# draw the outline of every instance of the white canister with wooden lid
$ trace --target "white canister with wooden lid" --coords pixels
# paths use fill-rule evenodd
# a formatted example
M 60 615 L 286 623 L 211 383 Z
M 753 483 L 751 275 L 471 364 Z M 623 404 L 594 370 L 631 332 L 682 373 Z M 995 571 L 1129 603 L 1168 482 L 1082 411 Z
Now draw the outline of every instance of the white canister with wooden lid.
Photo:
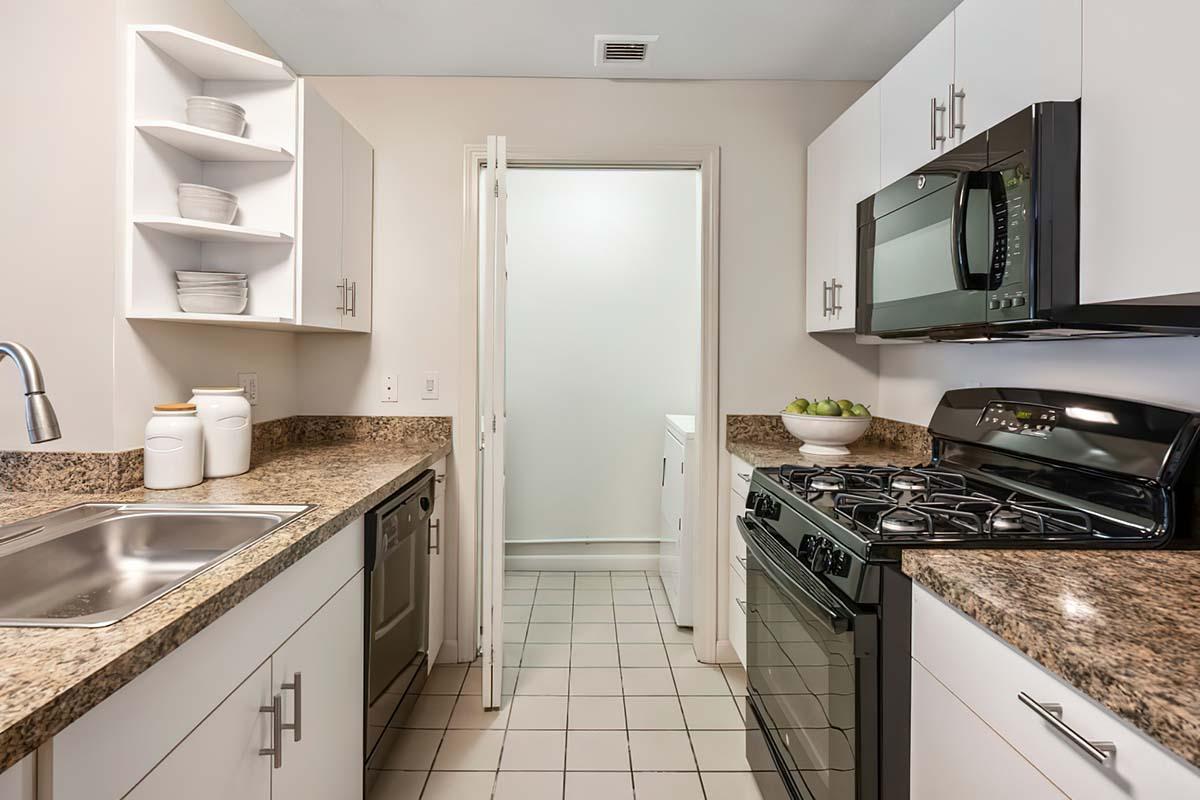
M 195 404 L 185 403 L 154 405 L 153 415 L 146 425 L 144 440 L 144 486 L 149 489 L 178 489 L 198 484 L 203 480 L 204 446 L 202 427 Z
M 251 452 L 252 429 L 251 406 L 246 398 L 242 387 L 195 387 L 191 401 L 195 406 L 204 431 L 205 450 L 204 475 L 209 478 L 233 476 L 245 473 L 249 468 Z

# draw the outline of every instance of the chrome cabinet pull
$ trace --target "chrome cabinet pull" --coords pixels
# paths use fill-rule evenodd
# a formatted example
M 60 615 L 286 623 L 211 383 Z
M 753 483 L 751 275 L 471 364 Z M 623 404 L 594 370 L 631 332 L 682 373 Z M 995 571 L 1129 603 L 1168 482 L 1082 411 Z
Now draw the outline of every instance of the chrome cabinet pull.
M 282 695 L 275 694 L 271 705 L 260 706 L 260 712 L 272 714 L 272 746 L 268 748 L 259 749 L 259 755 L 273 757 L 273 769 L 279 769 L 282 765 Z
M 440 555 L 440 519 L 436 519 L 430 521 L 430 528 L 431 534 L 427 550 L 427 554 L 435 554 Z M 435 545 L 432 533 L 436 532 L 437 536 Z
M 738 472 L 740 473 L 736 473 L 738 478 L 744 481 L 748 481 L 751 479 L 751 475 L 748 473 L 744 473 Z
M 344 278 L 336 286 L 340 294 L 340 300 L 336 310 L 343 313 L 347 313 L 347 282 Z
M 946 135 L 939 128 L 939 114 L 944 113 L 948 107 L 939 103 L 937 97 L 932 97 L 930 103 L 930 150 L 935 152 L 938 148 L 938 144 L 946 140 Z
M 1088 741 L 1062 720 L 1063 710 L 1061 704 L 1051 703 L 1040 703 L 1023 691 L 1018 693 L 1017 698 L 1053 728 L 1099 764 L 1106 765 L 1115 757 L 1117 750 L 1114 743 L 1106 741 Z
M 822 298 L 823 310 L 823 317 L 829 317 L 832 312 L 829 300 L 831 289 L 827 281 L 823 281 L 823 294 Z
M 742 556 L 735 556 L 735 560 L 742 565 L 743 569 L 748 570 L 748 563 L 746 558 Z
M 957 136 L 961 140 L 965 125 L 962 119 L 965 106 L 965 91 L 961 89 L 957 89 L 955 83 L 950 83 L 949 88 L 949 124 L 951 137 Z M 956 113 L 956 101 L 959 105 Z
M 350 281 L 348 289 L 349 297 L 348 309 L 351 316 L 356 318 L 357 314 L 357 281 Z
M 746 602 L 739 598 L 735 598 L 735 601 L 743 613 L 744 615 L 748 616 L 750 612 L 748 606 Z
M 294 735 L 294 742 L 300 742 L 302 737 L 302 677 L 300 672 L 295 672 L 292 681 L 281 684 L 281 690 L 291 690 L 293 694 L 293 722 L 289 724 L 280 724 L 281 730 L 292 730 Z
M 840 290 L 844 285 L 839 283 L 834 277 L 830 288 L 831 294 L 830 313 L 831 315 L 840 317 L 840 312 L 843 308 L 839 302 L 839 294 Z

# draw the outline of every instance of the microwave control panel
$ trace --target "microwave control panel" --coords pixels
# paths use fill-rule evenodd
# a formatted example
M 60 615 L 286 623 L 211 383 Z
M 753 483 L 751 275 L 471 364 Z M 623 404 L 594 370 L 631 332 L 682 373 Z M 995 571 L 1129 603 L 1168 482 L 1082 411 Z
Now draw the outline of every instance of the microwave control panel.
M 1030 404 L 992 401 L 987 404 L 976 426 L 1029 436 L 1046 437 L 1057 425 L 1061 410 L 1053 407 Z

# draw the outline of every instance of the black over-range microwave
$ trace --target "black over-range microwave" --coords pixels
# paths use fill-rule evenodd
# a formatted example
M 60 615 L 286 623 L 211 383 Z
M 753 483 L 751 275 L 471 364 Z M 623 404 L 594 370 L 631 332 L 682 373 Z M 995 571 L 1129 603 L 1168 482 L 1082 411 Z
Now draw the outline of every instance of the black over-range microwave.
M 1110 304 L 1079 305 L 1079 263 L 1080 102 L 1037 103 L 980 134 L 858 204 L 857 287 L 856 334 L 880 339 L 989 340 L 1194 333 L 1200 329 L 1200 315 L 1194 307 Z M 1112 191 L 1120 191 L 1120 181 L 1113 179 Z

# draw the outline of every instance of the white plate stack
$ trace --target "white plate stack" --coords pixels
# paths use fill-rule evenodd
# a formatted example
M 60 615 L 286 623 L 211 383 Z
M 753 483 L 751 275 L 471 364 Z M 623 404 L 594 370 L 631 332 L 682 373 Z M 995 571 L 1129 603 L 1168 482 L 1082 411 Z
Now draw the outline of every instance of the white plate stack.
M 179 306 L 184 312 L 195 313 L 240 314 L 245 310 L 248 300 L 248 288 L 247 273 L 176 270 Z

